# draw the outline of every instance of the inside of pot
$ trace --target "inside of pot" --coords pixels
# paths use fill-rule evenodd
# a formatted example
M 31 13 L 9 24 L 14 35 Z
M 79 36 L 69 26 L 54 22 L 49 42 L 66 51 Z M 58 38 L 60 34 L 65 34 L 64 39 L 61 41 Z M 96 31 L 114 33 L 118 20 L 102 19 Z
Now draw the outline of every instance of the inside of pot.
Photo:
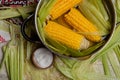
M 38 5 L 36 10 L 36 14 L 35 19 L 37 33 L 41 41 L 49 50 L 58 55 L 66 56 L 71 57 L 82 57 L 90 55 L 102 50 L 107 43 L 108 43 L 111 38 L 114 31 L 115 25 L 115 12 L 114 7 L 111 0 L 103 0 L 98 4 L 101 4 L 100 8 L 102 7 L 102 11 L 104 11 L 104 13 L 100 10 L 96 8 L 96 6 L 93 2 L 95 1 L 82 0 L 84 1 L 78 0 L 74 0 L 72 4 L 67 4 L 72 2 L 68 1 L 65 4 L 64 0 L 60 2 L 58 1 L 60 0 L 51 0 L 47 1 L 41 0 Z

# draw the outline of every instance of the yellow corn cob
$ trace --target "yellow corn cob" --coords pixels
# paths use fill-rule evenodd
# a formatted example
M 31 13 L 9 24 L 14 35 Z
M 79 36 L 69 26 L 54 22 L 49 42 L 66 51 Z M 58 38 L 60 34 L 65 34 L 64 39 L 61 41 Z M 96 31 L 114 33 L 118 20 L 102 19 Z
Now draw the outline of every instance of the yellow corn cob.
M 50 21 L 48 21 L 48 23 L 44 28 L 44 32 L 45 30 L 46 35 L 55 40 L 67 46 L 76 50 L 79 50 L 80 49 L 80 45 L 85 38 L 84 37 L 84 36 L 78 34 L 73 31 L 72 30 L 65 27 L 57 23 Z
M 57 24 L 58 22 L 61 26 L 62 25 L 65 27 L 70 28 L 68 29 L 72 29 L 74 28 L 67 23 L 66 22 L 64 19 L 64 16 L 59 16 L 61 17 L 57 18 L 56 22 L 57 20 Z
M 53 20 L 57 18 L 66 12 L 71 8 L 73 7 L 80 2 L 82 1 L 80 0 L 57 0 L 55 4 L 51 10 L 50 13 L 52 21 Z
M 83 16 L 80 12 L 81 11 L 76 10 L 78 9 L 72 8 L 71 8 L 70 12 L 64 16 L 67 23 L 70 25 L 79 32 L 82 33 L 83 33 L 84 36 L 88 39 L 92 41 L 97 42 L 101 41 L 101 37 L 102 38 L 99 34 L 99 31 L 98 31 L 96 26 L 94 25 Z

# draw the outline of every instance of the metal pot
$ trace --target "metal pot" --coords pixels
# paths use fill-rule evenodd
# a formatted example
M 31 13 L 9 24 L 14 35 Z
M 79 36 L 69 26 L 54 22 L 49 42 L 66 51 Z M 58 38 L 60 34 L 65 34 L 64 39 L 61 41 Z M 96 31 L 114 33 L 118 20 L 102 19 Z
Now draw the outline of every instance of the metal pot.
M 54 51 L 49 48 L 47 48 L 49 47 L 44 44 L 46 43 L 43 43 L 43 42 L 40 35 L 38 28 L 37 20 L 39 8 L 40 8 L 42 4 L 42 0 L 39 0 L 39 2 L 36 9 L 35 14 L 33 14 L 26 19 L 23 24 L 21 30 L 23 37 L 28 40 L 32 42 L 38 43 L 49 50 L 53 53 L 60 56 L 67 57 L 69 57 L 64 55 L 63 55 Z M 116 25 L 116 15 L 114 6 L 112 2 L 112 0 L 103 0 L 104 6 L 105 6 L 109 16 L 110 16 L 111 24 L 112 27 L 111 32 L 106 38 L 107 38 L 107 42 L 101 47 L 92 53 L 86 56 L 78 57 L 76 58 L 80 58 L 83 59 L 87 57 L 89 57 L 93 54 L 98 53 L 103 50 L 106 45 L 109 44 L 110 41 L 113 35 Z M 34 38 L 29 38 L 25 32 L 25 27 L 26 23 L 33 17 L 34 17 L 35 25 L 36 32 L 38 36 L 37 40 L 32 39 Z

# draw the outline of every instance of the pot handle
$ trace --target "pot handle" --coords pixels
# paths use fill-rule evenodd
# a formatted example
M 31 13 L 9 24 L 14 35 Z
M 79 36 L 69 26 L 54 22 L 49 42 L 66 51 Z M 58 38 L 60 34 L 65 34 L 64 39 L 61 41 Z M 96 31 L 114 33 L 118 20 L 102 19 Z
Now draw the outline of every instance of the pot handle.
M 33 14 L 26 18 L 22 24 L 21 29 L 21 33 L 24 38 L 28 41 L 35 43 L 37 43 L 42 44 L 39 38 L 37 37 L 39 36 L 37 36 L 33 38 L 29 37 L 26 33 L 25 30 L 27 22 L 33 17 L 34 17 L 34 12 Z

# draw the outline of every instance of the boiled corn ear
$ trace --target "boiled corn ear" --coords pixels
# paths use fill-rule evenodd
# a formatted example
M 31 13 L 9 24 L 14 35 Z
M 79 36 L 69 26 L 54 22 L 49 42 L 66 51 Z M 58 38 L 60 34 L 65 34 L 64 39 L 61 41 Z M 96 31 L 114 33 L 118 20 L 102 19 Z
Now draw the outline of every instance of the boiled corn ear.
M 81 46 L 80 46 L 84 40 L 85 39 L 84 36 L 81 35 L 76 33 L 70 29 L 63 26 L 57 23 L 52 21 L 48 21 L 47 25 L 44 27 L 44 30 L 47 36 L 65 45 L 73 49 L 78 50 L 79 50 Z
M 82 1 L 80 0 L 57 0 L 55 4 L 51 10 L 50 13 L 52 21 L 53 20 L 57 18 L 66 12 L 71 8 L 73 7 L 80 2 Z
M 61 17 L 57 18 L 56 22 L 59 23 L 59 24 L 64 26 L 70 29 L 72 29 L 74 28 L 67 23 L 66 22 L 64 19 L 64 16 L 59 16 Z
M 72 8 L 71 8 L 70 12 L 67 12 L 69 13 L 64 16 L 67 23 L 73 27 L 73 28 L 77 30 L 77 32 L 82 33 L 85 37 L 91 41 L 96 42 L 102 41 L 101 40 L 101 36 L 99 35 L 99 31 L 98 31 L 96 26 L 94 25 L 83 16 L 80 12 L 81 11 L 76 10 L 78 9 Z

